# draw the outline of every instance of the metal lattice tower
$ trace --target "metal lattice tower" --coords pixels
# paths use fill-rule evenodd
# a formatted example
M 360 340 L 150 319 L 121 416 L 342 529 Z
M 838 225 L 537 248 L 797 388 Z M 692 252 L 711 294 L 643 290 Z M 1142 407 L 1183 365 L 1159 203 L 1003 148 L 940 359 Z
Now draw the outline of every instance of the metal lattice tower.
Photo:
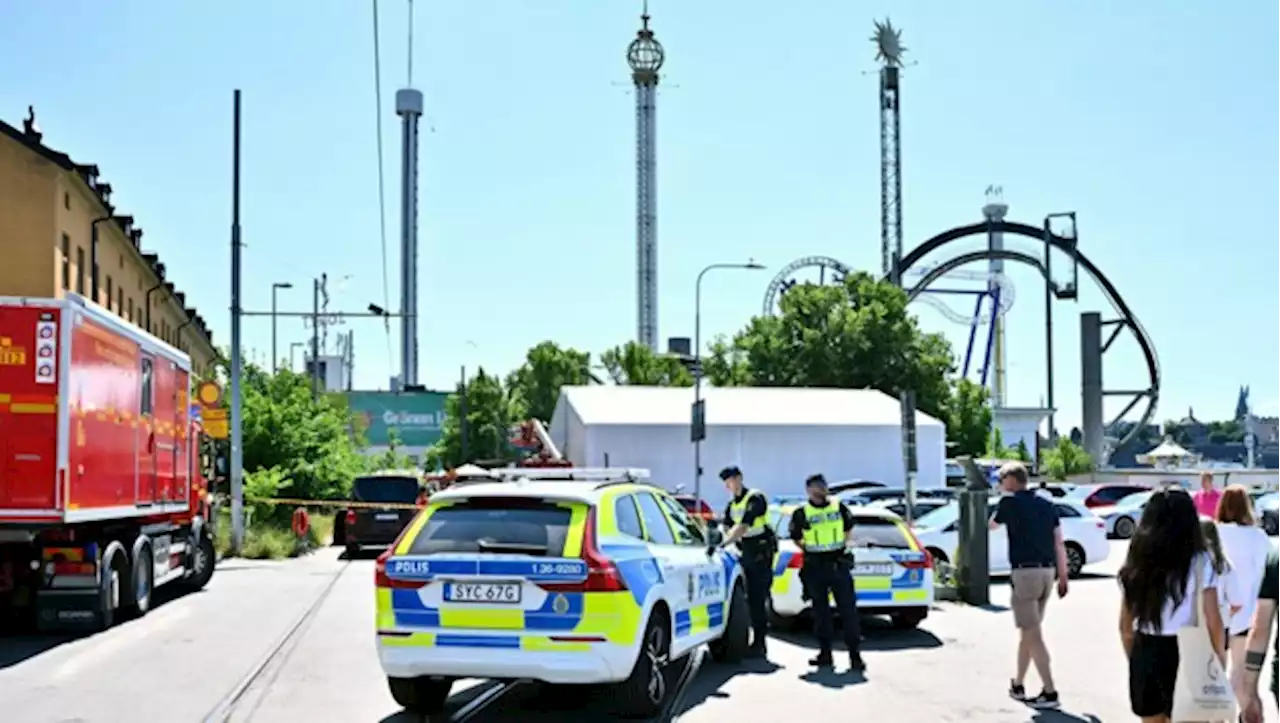
M 883 23 L 875 21 L 875 35 L 870 39 L 877 45 L 877 59 L 881 64 L 880 75 L 881 195 L 881 233 L 882 272 L 887 276 L 891 274 L 894 258 L 902 255 L 903 240 L 900 129 L 899 81 L 903 53 L 907 49 L 901 45 L 901 31 L 894 28 L 887 18 Z
M 656 97 L 660 70 L 664 61 L 664 51 L 650 28 L 646 2 L 641 18 L 642 26 L 636 37 L 628 46 L 627 57 L 635 87 L 636 109 L 636 212 L 637 276 L 637 342 L 658 352 L 657 230 L 656 165 Z

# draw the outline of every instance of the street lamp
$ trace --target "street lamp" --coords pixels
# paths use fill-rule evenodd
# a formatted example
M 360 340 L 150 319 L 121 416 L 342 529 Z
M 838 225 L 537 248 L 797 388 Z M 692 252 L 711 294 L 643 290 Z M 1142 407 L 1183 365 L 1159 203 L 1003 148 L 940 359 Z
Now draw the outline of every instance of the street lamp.
M 281 289 L 290 289 L 294 286 L 288 282 L 277 282 L 272 284 L 272 312 L 271 316 L 272 332 L 272 365 L 273 373 L 278 372 L 277 335 L 277 291 Z
M 705 406 L 701 397 L 701 386 L 703 375 L 701 360 L 701 287 L 704 276 L 710 271 L 723 269 L 752 270 L 764 270 L 764 266 L 749 258 L 748 263 L 715 263 L 707 266 L 697 275 L 695 286 L 694 374 L 695 378 L 695 399 L 692 410 L 691 433 L 695 455 L 695 476 L 694 495 L 700 505 L 701 499 L 701 479 L 702 475 L 701 456 L 701 444 L 705 436 Z

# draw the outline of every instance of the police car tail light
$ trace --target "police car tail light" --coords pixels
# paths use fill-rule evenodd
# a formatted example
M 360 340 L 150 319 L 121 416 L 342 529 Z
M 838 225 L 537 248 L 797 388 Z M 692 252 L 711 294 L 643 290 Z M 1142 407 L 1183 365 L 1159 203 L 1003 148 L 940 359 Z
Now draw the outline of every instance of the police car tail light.
M 387 563 L 392 556 L 399 543 L 399 538 L 388 547 L 377 557 L 375 565 L 375 586 L 379 588 L 397 588 L 414 589 L 423 587 L 427 582 L 419 580 L 412 580 L 392 579 L 386 573 Z
M 910 537 L 915 546 L 923 555 L 923 559 L 918 561 L 904 561 L 899 564 L 906 569 L 932 569 L 934 563 L 932 554 L 922 545 L 914 533 L 910 528 L 906 528 L 906 532 Z
M 581 592 L 615 592 L 624 591 L 628 589 L 616 565 L 598 549 L 596 531 L 597 527 L 596 512 L 593 508 L 588 513 L 584 527 L 581 558 L 587 563 L 587 579 L 580 583 L 562 584 L 542 584 L 541 587 L 550 591 Z
M 788 560 L 787 567 L 789 569 L 799 569 L 803 567 L 804 557 L 803 552 L 797 552 Z

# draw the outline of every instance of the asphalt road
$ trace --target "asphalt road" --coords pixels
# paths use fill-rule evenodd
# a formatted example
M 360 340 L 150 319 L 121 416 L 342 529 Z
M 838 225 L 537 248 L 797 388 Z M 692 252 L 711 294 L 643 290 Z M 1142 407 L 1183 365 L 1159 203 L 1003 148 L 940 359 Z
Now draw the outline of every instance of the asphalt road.
M 206 591 L 165 601 L 144 618 L 83 639 L 34 638 L 0 639 L 0 719 L 12 723 L 132 723 L 137 721 L 198 722 L 208 719 L 260 723 L 409 723 L 419 720 L 398 710 L 386 689 L 373 646 L 372 560 L 341 561 L 334 549 L 283 564 L 233 561 L 223 564 Z M 869 720 L 1018 722 L 1129 721 L 1125 663 L 1115 630 L 1118 596 L 1113 576 L 1125 543 L 1113 543 L 1112 558 L 1072 585 L 1068 598 L 1051 603 L 1047 628 L 1063 710 L 1038 713 L 1007 699 L 1005 690 L 1014 660 L 1015 633 L 1007 610 L 1008 588 L 997 584 L 988 610 L 943 603 L 916 632 L 902 633 L 869 621 L 864 653 L 870 669 L 866 678 L 812 673 L 805 664 L 814 646 L 811 634 L 794 633 L 771 640 L 771 663 L 730 668 L 707 663 L 690 686 L 681 723 L 825 718 L 838 709 Z M 472 723 L 518 720 L 529 723 L 581 723 L 613 719 L 595 700 L 565 702 L 562 692 L 529 686 L 514 688 L 468 719 Z M 495 686 L 485 681 L 465 681 L 455 689 L 454 710 Z M 266 656 L 327 590 L 314 613 L 275 657 Z M 261 669 L 253 684 L 245 686 L 246 676 Z

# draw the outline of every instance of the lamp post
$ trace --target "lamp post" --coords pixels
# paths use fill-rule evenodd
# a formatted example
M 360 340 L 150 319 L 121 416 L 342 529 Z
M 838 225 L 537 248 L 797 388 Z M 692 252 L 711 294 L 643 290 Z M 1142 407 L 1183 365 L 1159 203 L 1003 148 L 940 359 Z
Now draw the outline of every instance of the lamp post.
M 695 287 L 694 371 L 695 379 L 695 399 L 692 410 L 691 435 L 694 444 L 695 464 L 695 476 L 694 495 L 700 505 L 701 499 L 701 479 L 702 475 L 701 456 L 701 444 L 705 436 L 705 408 L 701 395 L 701 388 L 703 373 L 701 362 L 701 287 L 704 276 L 709 272 L 715 270 L 764 270 L 764 266 L 749 258 L 748 263 L 714 263 L 703 268 L 696 278 Z
M 273 373 L 278 372 L 277 335 L 277 292 L 281 289 L 290 289 L 294 286 L 288 282 L 276 282 L 272 284 L 272 315 L 271 319 L 272 331 L 272 342 L 271 346 L 272 356 L 272 365 Z

